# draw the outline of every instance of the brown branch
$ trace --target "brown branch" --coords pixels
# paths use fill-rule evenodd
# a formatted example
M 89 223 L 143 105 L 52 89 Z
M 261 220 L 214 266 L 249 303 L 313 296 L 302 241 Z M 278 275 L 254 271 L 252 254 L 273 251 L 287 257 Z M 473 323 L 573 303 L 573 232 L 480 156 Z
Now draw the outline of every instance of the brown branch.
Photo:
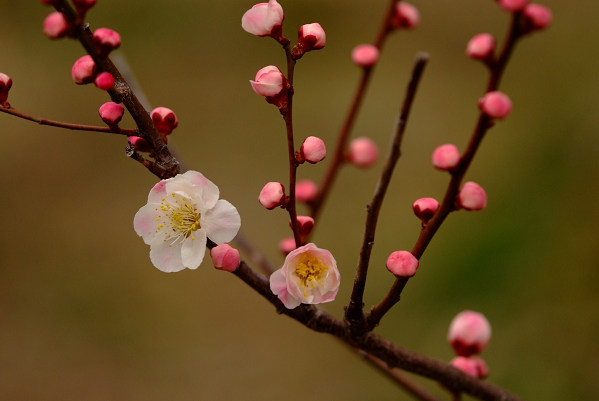
M 455 204 L 462 181 L 486 133 L 493 125 L 493 121 L 488 116 L 481 112 L 466 150 L 462 156 L 458 165 L 451 173 L 451 178 L 439 209 L 430 221 L 425 225 L 412 250 L 412 254 L 419 260 L 434 236 L 445 219 L 455 208 Z M 500 54 L 496 61 L 489 66 L 490 74 L 487 86 L 487 92 L 497 90 L 509 59 L 518 40 L 522 36 L 521 25 L 521 13 L 515 13 L 512 18 L 512 22 Z M 375 306 L 367 317 L 370 326 L 375 327 L 392 306 L 399 302 L 401 294 L 410 278 L 397 278 L 385 298 Z
M 366 330 L 373 329 L 365 324 L 363 312 L 363 298 L 371 252 L 374 243 L 377 221 L 393 172 L 401 154 L 401 145 L 409 115 L 420 80 L 428 59 L 428 54 L 421 53 L 417 57 L 401 108 L 389 151 L 371 203 L 367 207 L 367 216 L 361 250 L 353 288 L 349 304 L 346 309 L 345 318 L 352 328 L 354 335 L 361 335 Z

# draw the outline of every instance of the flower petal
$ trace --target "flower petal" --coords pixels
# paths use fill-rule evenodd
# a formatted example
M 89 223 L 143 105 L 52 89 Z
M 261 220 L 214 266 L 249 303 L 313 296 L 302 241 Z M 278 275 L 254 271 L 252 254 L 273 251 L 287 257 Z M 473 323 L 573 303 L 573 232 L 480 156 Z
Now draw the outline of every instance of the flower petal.
M 290 295 L 287 290 L 287 286 L 285 274 L 282 268 L 273 273 L 270 277 L 270 289 L 280 300 L 284 304 L 287 309 L 293 309 L 300 305 L 301 302 L 296 298 Z
M 184 266 L 190 269 L 196 269 L 201 263 L 204 257 L 206 244 L 206 234 L 204 230 L 201 229 L 194 232 L 187 238 L 183 242 L 181 249 L 182 262 Z
M 153 204 L 146 204 L 137 212 L 134 218 L 134 228 L 137 234 L 142 237 L 146 244 L 150 245 L 156 237 L 156 219 L 158 214 L 155 210 L 157 206 Z
M 200 207 L 205 210 L 214 207 L 219 197 L 219 190 L 217 186 L 200 173 L 196 171 L 190 170 L 187 172 L 167 181 L 166 191 L 169 193 L 174 192 L 181 192 L 193 199 L 201 202 Z
M 231 241 L 236 235 L 239 230 L 241 222 L 239 214 L 237 210 L 232 204 L 225 200 L 218 200 L 214 208 L 210 209 L 202 215 L 200 223 L 202 227 L 206 232 L 208 237 L 217 244 L 220 244 Z
M 167 180 L 162 180 L 157 183 L 154 186 L 151 190 L 148 196 L 148 203 L 160 203 L 162 198 L 166 195 L 166 184 Z
M 150 254 L 150 258 L 155 267 L 164 272 L 177 272 L 183 270 L 185 267 L 182 262 L 181 247 L 176 245 L 171 245 L 167 242 L 160 242 L 162 243 L 155 244 L 151 246 Z

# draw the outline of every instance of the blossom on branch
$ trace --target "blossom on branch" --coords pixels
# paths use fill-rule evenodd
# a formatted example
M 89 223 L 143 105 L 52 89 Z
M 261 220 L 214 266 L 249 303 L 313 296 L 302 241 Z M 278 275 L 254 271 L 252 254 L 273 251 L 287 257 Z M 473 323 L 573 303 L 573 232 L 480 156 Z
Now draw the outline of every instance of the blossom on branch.
M 277 295 L 286 308 L 293 309 L 302 304 L 318 304 L 333 301 L 337 294 L 340 282 L 340 274 L 337 268 L 335 259 L 328 250 L 318 248 L 312 242 L 292 251 L 287 255 L 283 266 L 270 276 L 270 287 L 273 294 Z
M 138 211 L 134 219 L 134 230 L 151 247 L 150 258 L 155 267 L 165 272 L 176 272 L 186 268 L 195 269 L 200 265 L 204 257 L 207 238 L 218 244 L 231 241 L 236 235 L 240 227 L 240 217 L 236 208 L 227 201 L 219 199 L 219 188 L 197 171 L 188 171 L 173 178 L 160 181 L 150 191 L 147 204 Z
M 277 30 L 280 34 L 283 21 L 285 16 L 281 5 L 275 0 L 271 0 L 267 3 L 260 3 L 255 5 L 245 13 L 242 18 L 242 28 L 249 33 L 258 36 L 271 36 L 276 35 Z

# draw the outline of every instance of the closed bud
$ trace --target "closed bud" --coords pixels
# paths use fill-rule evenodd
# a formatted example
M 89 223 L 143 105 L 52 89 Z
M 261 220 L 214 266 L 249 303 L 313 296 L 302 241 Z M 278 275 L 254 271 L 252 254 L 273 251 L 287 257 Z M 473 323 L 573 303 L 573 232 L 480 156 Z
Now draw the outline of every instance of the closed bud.
M 72 1 L 79 13 L 83 14 L 88 11 L 87 10 L 91 8 L 95 5 L 96 1 L 97 0 L 72 0 Z
M 432 155 L 431 159 L 433 166 L 437 169 L 447 171 L 454 169 L 458 164 L 460 160 L 460 154 L 458 149 L 456 145 L 450 144 L 445 144 L 436 148 Z
M 450 324 L 447 339 L 457 355 L 469 357 L 469 356 L 481 353 L 489 344 L 491 337 L 491 327 L 488 321 L 482 313 L 469 310 L 465 310 L 454 317 Z
M 467 45 L 466 52 L 467 56 L 473 59 L 484 60 L 482 61 L 491 59 L 494 53 L 495 45 L 495 38 L 491 34 L 485 33 L 480 33 L 471 38 Z
M 306 52 L 313 50 L 318 50 L 324 48 L 326 43 L 326 34 L 320 23 L 313 23 L 307 24 L 301 26 L 298 32 L 298 44 L 294 47 L 293 52 L 294 59 L 298 59 L 300 57 Z
M 4 106 L 7 104 L 7 100 L 9 92 L 12 86 L 13 81 L 12 80 L 9 76 L 3 73 L 0 73 L 0 105 Z
M 284 87 L 285 78 L 280 70 L 275 66 L 270 65 L 260 69 L 257 73 L 254 81 L 250 80 L 250 83 L 255 93 L 261 96 L 270 97 L 276 96 L 282 92 Z
M 75 83 L 80 85 L 90 83 L 94 81 L 95 67 L 95 63 L 90 55 L 85 55 L 77 60 L 73 65 L 72 70 L 72 78 Z
M 378 149 L 376 144 L 370 139 L 366 137 L 361 137 L 355 139 L 350 143 L 347 156 L 347 160 L 351 163 L 359 167 L 363 167 L 364 168 L 369 167 L 375 164 L 378 158 Z
M 425 223 L 429 221 L 434 215 L 440 207 L 439 203 L 436 199 L 432 198 L 420 198 L 415 201 L 412 206 L 414 214 L 422 221 Z
M 279 242 L 279 250 L 285 255 L 289 254 L 292 251 L 296 249 L 296 243 L 294 238 L 292 237 L 286 237 Z
M 296 182 L 295 195 L 296 201 L 305 203 L 313 201 L 316 197 L 318 193 L 318 188 L 315 182 L 306 178 L 305 180 L 301 180 Z
M 370 67 L 377 63 L 380 54 L 379 50 L 376 46 L 369 44 L 362 44 L 355 47 L 352 51 L 352 60 L 355 65 L 362 67 Z
M 389 271 L 397 277 L 411 277 L 415 275 L 419 265 L 418 258 L 414 257 L 412 253 L 407 251 L 396 251 L 391 253 L 386 263 L 386 266 Z
M 450 364 L 464 373 L 473 377 L 477 378 L 482 379 L 488 376 L 489 369 L 486 363 L 482 358 L 478 357 L 470 357 L 458 356 L 453 358 Z
M 464 183 L 458 194 L 458 205 L 466 210 L 470 211 L 477 210 L 481 210 L 485 208 L 487 203 L 487 197 L 486 193 L 482 187 L 476 183 L 471 181 Z
M 136 151 L 146 152 L 150 152 L 153 150 L 152 149 L 145 139 L 135 136 L 129 136 L 128 138 L 130 143 L 133 145 Z
M 175 114 L 171 109 L 164 107 L 158 107 L 153 109 L 150 115 L 154 126 L 158 132 L 164 135 L 169 135 L 178 125 L 178 120 Z M 162 138 L 165 139 L 165 136 Z
M 305 236 L 309 234 L 312 230 L 314 226 L 314 220 L 312 217 L 308 216 L 297 216 L 298 229 L 300 236 L 304 237 Z M 289 224 L 292 228 L 292 224 L 290 220 Z
M 525 7 L 523 11 L 523 17 L 524 15 L 526 29 L 529 31 L 538 30 L 542 30 L 547 28 L 551 25 L 552 19 L 552 13 L 550 9 L 542 5 L 536 4 L 530 4 Z
M 510 113 L 512 109 L 512 103 L 509 97 L 505 94 L 501 92 L 497 91 L 493 91 L 486 93 L 483 97 L 479 99 L 478 105 L 480 110 L 485 114 L 490 117 L 496 119 L 503 119 L 507 117 Z
M 278 36 L 282 29 L 282 24 L 285 16 L 282 7 L 278 4 L 276 0 L 271 0 L 267 3 L 260 3 L 255 5 L 242 16 L 242 28 L 247 32 L 259 36 Z
M 511 12 L 521 11 L 529 2 L 529 0 L 498 0 L 498 2 L 501 8 L 502 8 L 506 11 Z
M 236 270 L 240 263 L 240 255 L 238 250 L 225 243 L 214 247 L 210 251 L 210 255 L 212 259 L 214 265 L 216 269 L 232 272 Z
M 270 210 L 282 205 L 285 199 L 285 191 L 284 187 L 281 183 L 277 182 L 267 182 L 262 189 L 259 195 L 259 201 L 266 209 Z
M 107 72 L 103 72 L 99 74 L 95 78 L 94 82 L 96 87 L 103 90 L 108 90 L 113 89 L 115 81 L 113 75 Z
M 69 27 L 68 23 L 63 13 L 57 11 L 53 12 L 46 17 L 43 23 L 43 31 L 44 35 L 51 39 L 56 39 L 64 37 L 68 33 Z
M 114 102 L 105 102 L 99 109 L 99 114 L 102 119 L 107 125 L 112 126 L 116 125 L 120 122 L 122 118 L 124 113 L 124 109 L 121 105 Z
M 326 156 L 326 148 L 325 144 L 323 140 L 314 136 L 310 136 L 305 139 L 300 149 L 300 153 L 304 160 L 312 164 L 317 163 L 323 160 Z
M 396 4 L 395 12 L 390 22 L 391 27 L 395 29 L 402 28 L 408 29 L 412 29 L 418 26 L 420 22 L 420 16 L 417 8 L 410 4 L 403 1 L 398 1 Z
M 108 55 L 112 50 L 116 49 L 120 46 L 121 42 L 121 38 L 118 32 L 108 28 L 99 28 L 94 31 L 93 35 L 93 39 L 99 49 L 101 54 Z

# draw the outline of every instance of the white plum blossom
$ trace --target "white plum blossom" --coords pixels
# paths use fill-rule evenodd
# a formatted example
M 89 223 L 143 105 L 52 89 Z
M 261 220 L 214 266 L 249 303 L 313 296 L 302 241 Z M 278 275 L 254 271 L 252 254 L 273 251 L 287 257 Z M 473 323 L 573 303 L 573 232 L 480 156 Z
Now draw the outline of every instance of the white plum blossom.
M 286 308 L 293 309 L 302 304 L 318 304 L 333 301 L 337 294 L 340 282 L 340 274 L 337 268 L 335 259 L 328 250 L 318 248 L 312 242 L 292 251 L 288 254 L 282 267 L 270 276 L 270 287 L 273 294 L 277 295 Z
M 150 258 L 155 267 L 164 272 L 176 272 L 186 268 L 195 269 L 200 265 L 204 257 L 207 238 L 218 244 L 231 241 L 236 235 L 240 227 L 240 217 L 236 208 L 226 200 L 219 199 L 219 188 L 197 171 L 188 171 L 172 178 L 160 181 L 150 191 L 147 204 L 138 211 L 134 219 L 134 230 L 151 247 Z

